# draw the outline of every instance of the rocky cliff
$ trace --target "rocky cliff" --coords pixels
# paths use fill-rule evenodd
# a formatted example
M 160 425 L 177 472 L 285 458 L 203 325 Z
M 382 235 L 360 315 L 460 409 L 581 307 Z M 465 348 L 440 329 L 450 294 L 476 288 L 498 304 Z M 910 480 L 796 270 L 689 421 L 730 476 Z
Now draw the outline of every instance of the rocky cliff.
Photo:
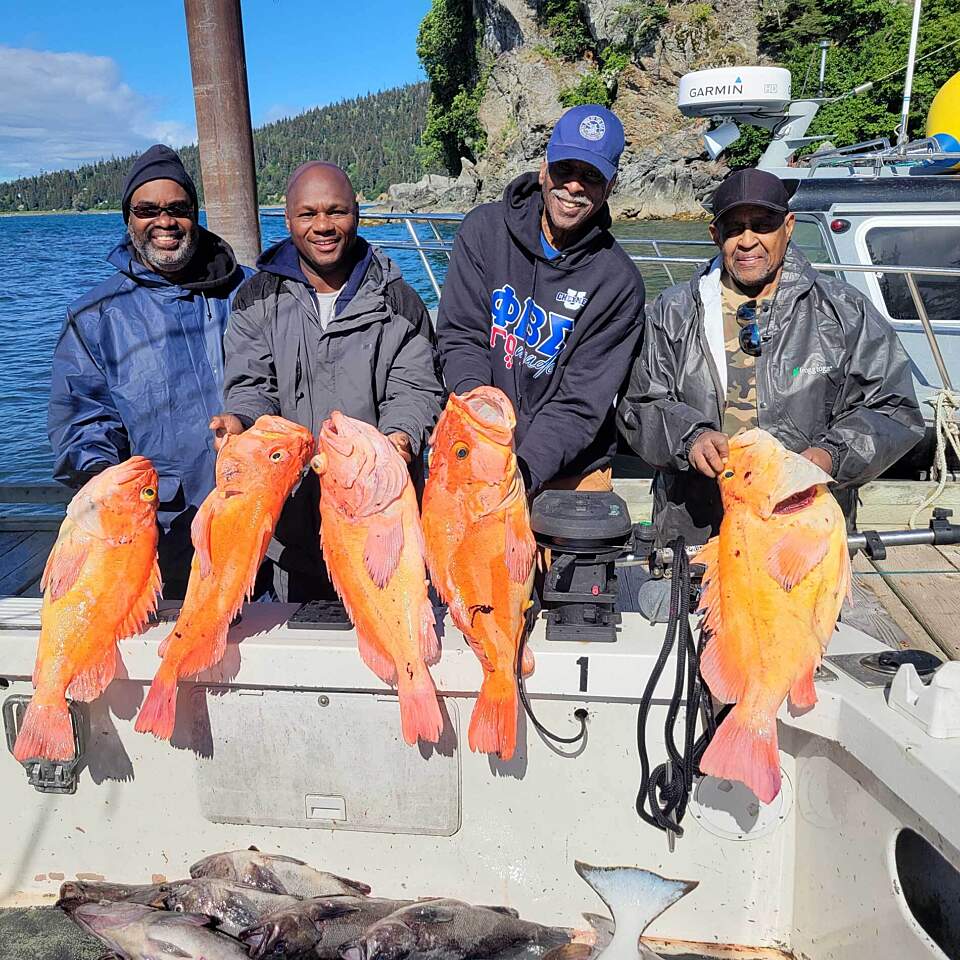
M 757 61 L 757 24 L 760 0 L 714 0 L 710 2 L 649 2 L 645 0 L 583 0 L 573 5 L 589 32 L 592 47 L 573 60 L 557 54 L 556 21 L 552 32 L 543 15 L 545 0 L 472 0 L 485 66 L 485 89 L 477 114 L 486 136 L 486 148 L 476 164 L 465 161 L 459 177 L 430 176 L 416 184 L 396 184 L 387 194 L 393 207 L 462 209 L 499 196 L 505 184 L 518 173 L 538 167 L 554 123 L 563 111 L 560 96 L 588 75 L 601 75 L 612 96 L 611 106 L 624 123 L 627 144 L 611 206 L 617 218 L 697 217 L 704 214 L 700 203 L 725 168 L 704 158 L 701 137 L 705 124 L 684 119 L 676 109 L 676 85 L 681 75 L 692 70 L 735 63 L 748 64 Z M 621 51 L 619 67 L 613 75 L 596 60 L 596 51 Z

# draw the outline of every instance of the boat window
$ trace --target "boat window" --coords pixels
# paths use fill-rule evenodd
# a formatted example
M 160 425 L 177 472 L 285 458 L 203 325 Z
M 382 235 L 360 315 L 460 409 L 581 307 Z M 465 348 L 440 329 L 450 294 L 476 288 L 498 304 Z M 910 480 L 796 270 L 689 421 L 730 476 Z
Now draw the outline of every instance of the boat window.
M 798 216 L 796 222 L 792 240 L 799 247 L 809 260 L 815 263 L 830 262 L 831 258 L 826 245 L 820 225 L 816 220 L 808 219 Z
M 912 915 L 923 930 L 951 960 L 960 959 L 960 874 L 932 844 L 912 830 L 904 829 L 898 834 L 895 845 L 895 860 L 897 876 L 903 896 Z
M 960 264 L 960 225 L 933 226 L 916 224 L 907 226 L 882 226 L 866 230 L 865 239 L 870 261 L 876 264 L 959 268 Z M 957 321 L 958 317 L 957 303 L 960 298 L 960 279 L 917 276 L 917 287 L 931 322 Z M 878 279 L 888 316 L 895 320 L 919 320 L 905 277 L 899 275 L 883 274 Z

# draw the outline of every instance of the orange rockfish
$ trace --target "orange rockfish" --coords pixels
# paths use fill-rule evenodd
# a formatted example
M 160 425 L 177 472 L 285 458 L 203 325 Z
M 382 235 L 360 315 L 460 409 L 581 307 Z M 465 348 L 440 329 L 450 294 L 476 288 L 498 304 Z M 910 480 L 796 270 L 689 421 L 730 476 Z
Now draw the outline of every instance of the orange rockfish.
M 701 674 L 715 697 L 736 705 L 720 726 L 699 764 L 705 774 L 744 782 L 764 802 L 769 802 L 778 794 L 781 782 L 775 714 L 788 694 L 794 708 L 811 708 L 817 700 L 812 680 L 835 626 L 844 597 L 850 590 L 851 571 L 843 513 L 826 486 L 832 478 L 803 456 L 789 451 L 767 432 L 755 428 L 733 438 L 719 483 L 724 509 L 719 535 L 708 542 L 695 559 L 707 565 L 701 604 L 709 637 L 701 663 Z
M 335 411 L 321 428 L 317 454 L 311 465 L 320 478 L 321 547 L 329 575 L 355 626 L 361 658 L 382 681 L 397 686 L 403 737 L 407 743 L 438 742 L 444 724 L 429 666 L 438 661 L 440 650 L 427 589 L 423 539 L 415 494 L 406 465 L 394 445 L 374 427 Z
M 242 434 L 228 436 L 216 459 L 216 487 L 204 501 L 192 522 L 191 535 L 195 551 L 185 597 L 176 625 L 158 649 L 162 661 L 138 716 L 135 729 L 168 740 L 174 730 L 177 681 L 196 674 L 218 663 L 224 655 L 229 625 L 251 592 L 283 505 L 302 474 L 315 446 L 310 430 L 277 416 L 262 416 Z
M 125 462 L 108 468 L 82 486 L 71 502 L 40 581 L 44 591 L 37 658 L 33 676 L 35 691 L 16 741 L 14 755 L 19 761 L 35 758 L 70 760 L 74 755 L 74 737 L 66 697 L 89 702 L 101 694 L 114 677 L 117 657 L 116 641 L 137 632 L 154 609 L 160 589 L 160 575 L 157 563 L 157 475 L 150 460 L 136 455 Z
M 516 747 L 518 699 L 516 666 L 533 584 L 533 563 L 536 550 L 524 488 L 513 447 L 514 413 L 508 397 L 497 388 L 481 386 L 459 396 L 452 394 L 431 438 L 430 471 L 423 498 L 423 521 L 428 563 L 435 586 L 448 606 L 451 617 L 480 660 L 485 673 L 469 727 L 469 743 L 472 750 L 498 754 L 506 761 L 513 756 Z M 533 654 L 525 647 L 523 673 L 533 672 Z

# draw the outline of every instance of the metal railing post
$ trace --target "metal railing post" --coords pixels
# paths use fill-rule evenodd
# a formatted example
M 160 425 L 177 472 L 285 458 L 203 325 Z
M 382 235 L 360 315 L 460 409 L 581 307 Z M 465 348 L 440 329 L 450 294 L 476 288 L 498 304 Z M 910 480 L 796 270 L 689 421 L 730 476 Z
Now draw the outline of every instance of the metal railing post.
M 437 297 L 439 301 L 441 294 L 441 288 L 439 284 L 425 252 L 421 246 L 419 237 L 411 219 L 405 221 L 408 232 L 421 259 Z

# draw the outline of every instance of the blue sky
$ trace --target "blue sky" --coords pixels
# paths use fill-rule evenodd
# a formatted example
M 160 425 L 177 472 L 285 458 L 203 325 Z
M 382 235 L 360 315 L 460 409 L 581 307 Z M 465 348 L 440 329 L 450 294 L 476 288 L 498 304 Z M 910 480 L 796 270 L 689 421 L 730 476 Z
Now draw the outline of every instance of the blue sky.
M 14 0 L 0 0 L 0 180 L 78 165 L 100 157 L 132 152 L 161 139 L 178 146 L 195 140 L 196 132 L 183 3 L 178 0 L 155 0 L 151 3 L 91 0 L 74 3 Z M 252 117 L 254 126 L 358 94 L 424 78 L 414 47 L 418 26 L 431 0 L 312 0 L 242 0 Z

